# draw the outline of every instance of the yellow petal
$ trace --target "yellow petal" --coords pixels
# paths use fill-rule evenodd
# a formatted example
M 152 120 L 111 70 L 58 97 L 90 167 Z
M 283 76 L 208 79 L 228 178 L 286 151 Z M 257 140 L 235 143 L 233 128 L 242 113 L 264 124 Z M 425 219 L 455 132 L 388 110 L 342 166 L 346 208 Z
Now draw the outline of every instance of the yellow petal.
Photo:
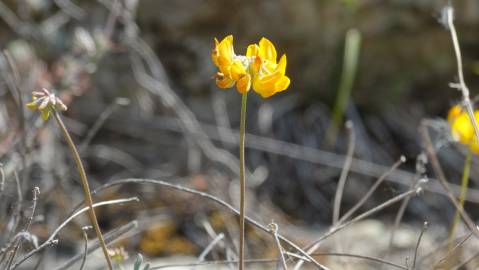
M 259 44 L 259 54 L 264 60 L 268 60 L 274 63 L 276 63 L 277 54 L 274 46 L 271 41 L 263 37 L 260 41 Z
M 234 81 L 238 80 L 246 74 L 246 70 L 241 61 L 237 60 L 232 63 L 230 72 L 231 76 L 231 79 L 236 80 Z
M 230 78 L 225 77 L 220 79 L 221 78 L 216 79 L 216 85 L 220 88 L 227 89 L 225 88 L 230 88 L 234 85 L 235 81 L 231 80 Z
M 290 80 L 287 76 L 283 76 L 282 78 L 275 83 L 275 88 L 274 86 L 275 92 L 281 92 L 287 89 L 288 88 L 290 84 Z
M 253 62 L 250 66 L 250 72 L 252 72 L 253 76 L 254 77 L 258 76 L 260 70 L 262 65 L 262 61 L 261 57 L 257 56 Z
M 475 136 L 474 131 L 474 129 L 467 113 L 462 113 L 458 116 L 457 116 L 451 124 L 451 129 L 453 138 L 458 141 L 464 144 L 469 144 Z
M 280 72 L 283 76 L 285 73 L 287 62 L 286 54 L 283 54 L 279 61 L 277 66 L 276 69 L 276 70 L 280 71 Z
M 247 48 L 246 56 L 249 57 L 258 56 L 259 52 L 259 46 L 255 44 L 250 44 Z
M 214 40 L 215 46 L 211 53 L 211 58 L 213 62 L 216 66 L 218 66 L 218 62 L 219 52 L 218 50 L 219 42 L 215 37 Z
M 251 86 L 251 76 L 248 74 L 246 74 L 238 80 L 236 85 L 238 92 L 240 92 L 242 94 L 246 93 L 250 90 Z
M 460 105 L 456 105 L 450 108 L 452 109 L 449 110 L 447 118 L 450 123 L 455 118 L 460 115 L 462 111 L 462 107 Z
M 29 102 L 31 103 L 27 103 L 26 106 L 28 109 L 36 110 L 38 108 L 38 104 L 37 104 L 34 102 Z
M 232 61 L 231 58 L 230 58 L 220 55 L 220 57 L 219 55 L 217 59 L 218 65 L 219 68 L 223 67 L 223 68 L 231 65 Z
M 219 43 L 218 47 L 218 51 L 220 56 L 225 58 L 231 61 L 234 54 L 233 43 L 233 37 L 234 36 L 230 35 L 226 37 Z
M 48 120 L 48 119 L 50 115 L 50 111 L 47 107 L 47 109 L 41 110 L 41 116 L 44 121 Z
M 259 78 L 255 78 L 254 80 L 253 78 L 253 87 L 254 91 L 261 95 L 264 98 L 268 97 L 274 94 L 275 93 L 274 88 L 274 82 L 269 81 L 265 82 L 263 81 Z
M 274 84 L 284 76 L 279 70 L 277 70 L 271 74 L 262 76 L 259 77 L 259 79 L 263 84 L 272 83 L 270 84 L 274 86 Z
M 478 154 L 479 154 L 479 145 L 476 138 L 475 140 L 474 138 L 474 140 L 469 146 L 470 149 L 473 153 Z

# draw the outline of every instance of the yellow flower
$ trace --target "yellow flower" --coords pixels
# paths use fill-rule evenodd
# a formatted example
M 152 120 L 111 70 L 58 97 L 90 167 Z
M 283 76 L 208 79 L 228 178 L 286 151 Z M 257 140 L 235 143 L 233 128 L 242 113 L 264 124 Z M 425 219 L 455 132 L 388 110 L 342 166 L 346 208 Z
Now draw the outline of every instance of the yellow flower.
M 43 88 L 42 90 L 38 91 L 32 91 L 32 97 L 33 101 L 27 104 L 26 103 L 26 107 L 33 110 L 40 110 L 42 119 L 46 121 L 49 117 L 52 110 L 57 109 L 63 111 L 67 111 L 67 106 L 57 97 L 56 97 L 54 93 L 50 93 L 47 89 Z
M 479 145 L 474 129 L 472 122 L 469 117 L 468 113 L 462 110 L 462 108 L 458 105 L 451 107 L 448 113 L 448 122 L 450 123 L 451 131 L 453 139 L 461 143 L 466 145 L 470 148 L 473 153 L 479 154 Z M 479 110 L 474 111 L 474 117 L 479 120 Z
M 285 71 L 287 62 L 286 56 L 284 53 L 277 63 L 277 53 L 273 44 L 267 38 L 262 38 L 259 43 L 258 56 L 261 61 L 261 65 L 256 75 L 253 80 L 253 89 L 264 98 L 270 97 L 276 93 L 286 90 L 290 83 L 290 79 L 285 75 Z
M 258 44 L 252 44 L 248 46 L 246 55 L 236 55 L 233 46 L 233 36 L 229 35 L 220 42 L 215 38 L 215 47 L 212 51 L 211 56 L 213 63 L 217 66 L 219 70 L 215 75 L 217 86 L 221 88 L 229 88 L 235 85 L 238 91 L 243 94 L 249 91 L 251 87 L 264 98 L 269 97 L 278 92 L 284 91 L 290 85 L 290 79 L 285 75 L 286 63 L 287 65 L 286 55 L 282 56 L 277 63 L 277 54 L 274 46 L 267 38 L 262 38 Z

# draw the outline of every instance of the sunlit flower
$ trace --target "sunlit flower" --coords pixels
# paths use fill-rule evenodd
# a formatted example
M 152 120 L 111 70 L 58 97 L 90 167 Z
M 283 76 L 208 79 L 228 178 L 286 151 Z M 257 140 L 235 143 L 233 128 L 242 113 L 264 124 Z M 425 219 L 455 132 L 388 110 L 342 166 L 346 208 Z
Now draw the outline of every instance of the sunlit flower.
M 217 66 L 219 70 L 215 75 L 217 86 L 221 88 L 229 88 L 235 85 L 238 91 L 243 94 L 247 92 L 252 88 L 256 92 L 265 98 L 273 95 L 276 93 L 286 90 L 290 83 L 290 79 L 285 74 L 287 60 L 284 54 L 277 63 L 277 53 L 273 44 L 267 38 L 262 38 L 258 44 L 252 44 L 248 46 L 246 55 L 236 55 L 233 46 L 233 36 L 229 35 L 220 42 L 215 38 L 215 47 L 212 51 L 211 55 L 213 63 Z
M 34 110 L 40 110 L 42 119 L 46 121 L 49 117 L 52 110 L 55 109 L 62 111 L 67 111 L 67 106 L 57 97 L 56 97 L 54 93 L 50 93 L 47 89 L 43 88 L 42 90 L 38 91 L 33 91 L 32 94 L 33 101 L 27 104 L 26 103 L 27 108 Z
M 456 105 L 451 108 L 448 113 L 448 121 L 450 124 L 451 132 L 453 139 L 461 143 L 466 145 L 470 148 L 473 153 L 479 154 L 479 145 L 472 122 L 469 117 L 468 113 L 462 109 L 459 105 Z M 479 110 L 474 111 L 474 117 L 479 120 Z
M 290 79 L 285 74 L 287 62 L 286 56 L 284 53 L 277 63 L 277 53 L 273 44 L 267 38 L 262 38 L 259 43 L 258 56 L 261 61 L 261 65 L 253 80 L 253 89 L 263 97 L 269 97 L 279 92 L 286 90 L 290 83 Z

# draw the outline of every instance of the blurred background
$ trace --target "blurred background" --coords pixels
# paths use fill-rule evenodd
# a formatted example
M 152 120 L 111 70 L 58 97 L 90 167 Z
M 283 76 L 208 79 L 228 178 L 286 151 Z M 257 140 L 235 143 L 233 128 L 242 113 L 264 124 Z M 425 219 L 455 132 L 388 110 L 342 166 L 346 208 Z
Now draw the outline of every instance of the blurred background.
M 247 115 L 246 162 L 248 170 L 248 215 L 265 225 L 274 220 L 282 233 L 303 247 L 318 237 L 331 225 L 335 192 L 352 140 L 354 151 L 341 206 L 342 214 L 356 204 L 376 180 L 404 155 L 406 162 L 393 171 L 359 210 L 363 212 L 407 190 L 419 179 L 430 178 L 423 194 L 411 198 L 391 249 L 388 237 L 401 204 L 395 204 L 340 234 L 337 239 L 349 239 L 342 251 L 366 253 L 372 256 L 391 259 L 403 265 L 406 256 L 411 256 L 424 221 L 430 222 L 422 247 L 428 250 L 445 240 L 456 209 L 446 199 L 425 160 L 418 127 L 423 119 L 432 119 L 435 143 L 445 171 L 456 192 L 460 183 L 465 149 L 451 142 L 445 119 L 449 108 L 460 100 L 460 93 L 448 85 L 456 80 L 457 69 L 450 34 L 443 24 L 442 8 L 450 1 L 306 0 L 119 0 L 0 0 L 0 47 L 4 52 L 0 60 L 0 158 L 6 177 L 2 199 L 0 243 L 4 246 L 18 228 L 9 219 L 18 207 L 20 193 L 24 199 L 17 223 L 27 217 L 34 186 L 41 190 L 31 233 L 43 241 L 63 221 L 83 197 L 74 164 L 55 124 L 51 121 L 44 123 L 35 112 L 23 108 L 33 90 L 45 87 L 60 95 L 70 109 L 63 115 L 85 162 L 93 190 L 111 180 L 134 178 L 158 179 L 207 192 L 238 208 L 238 133 L 241 96 L 235 89 L 219 89 L 212 78 L 216 70 L 210 59 L 214 39 L 233 34 L 236 53 L 243 54 L 247 45 L 266 37 L 275 44 L 279 55 L 286 53 L 288 58 L 287 74 L 292 82 L 288 90 L 267 99 L 250 92 Z M 114 242 L 116 246 L 124 246 L 133 258 L 140 252 L 151 260 L 181 262 L 194 260 L 219 235 L 225 235 L 205 258 L 212 260 L 234 258 L 237 229 L 235 216 L 204 198 L 154 185 L 129 183 L 97 192 L 96 201 L 137 195 L 141 202 L 97 209 L 103 231 L 110 231 L 136 219 L 139 226 Z M 479 2 L 473 0 L 453 1 L 466 81 L 474 97 L 479 83 Z M 59 245 L 43 251 L 39 269 L 53 269 L 82 250 L 82 226 L 88 225 L 88 218 L 83 215 L 67 226 L 59 236 Z M 247 231 L 248 243 L 247 256 L 251 258 L 269 258 L 277 255 L 272 236 L 251 227 Z M 357 63 L 351 85 L 343 90 L 347 33 L 357 38 Z M 477 218 L 479 172 L 473 164 L 471 189 L 466 209 Z M 377 264 L 362 262 L 353 269 L 376 269 Z M 335 265 L 337 258 L 324 256 L 319 259 L 327 265 Z M 335 251 L 332 240 L 323 246 L 323 251 Z M 353 136 L 343 124 L 352 123 Z M 36 264 L 38 259 L 34 257 L 25 269 Z M 19 175 L 19 185 L 15 184 L 14 171 Z M 469 254 L 466 248 L 457 260 Z M 98 253 L 97 266 L 103 260 Z M 472 264 L 462 269 L 475 269 Z

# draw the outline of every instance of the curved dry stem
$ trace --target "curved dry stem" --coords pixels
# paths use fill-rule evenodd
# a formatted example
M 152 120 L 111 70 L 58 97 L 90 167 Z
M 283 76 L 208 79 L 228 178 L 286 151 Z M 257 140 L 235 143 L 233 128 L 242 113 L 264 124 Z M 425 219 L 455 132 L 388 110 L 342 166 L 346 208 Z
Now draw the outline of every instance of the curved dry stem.
M 76 217 L 90 209 L 89 207 L 84 207 L 70 216 L 61 224 L 55 230 L 46 241 L 42 243 L 39 247 L 31 251 L 25 255 L 14 264 L 11 269 L 15 269 L 24 262 L 32 256 L 47 247 L 58 242 L 59 241 L 55 239 L 59 232 L 70 222 Z M 133 201 L 139 201 L 138 197 L 132 197 L 130 198 L 113 200 L 105 201 L 93 204 L 94 208 L 99 206 L 115 204 L 120 204 Z
M 64 137 L 70 149 L 73 158 L 77 167 L 81 180 L 83 189 L 87 204 L 89 208 L 89 217 L 98 238 L 100 242 L 109 270 L 113 270 L 113 266 L 100 228 L 98 222 L 93 206 L 93 200 L 90 191 L 88 180 L 81 159 L 74 143 L 69 133 L 60 116 L 56 110 L 53 110 L 53 114 L 56 121 L 61 130 Z

